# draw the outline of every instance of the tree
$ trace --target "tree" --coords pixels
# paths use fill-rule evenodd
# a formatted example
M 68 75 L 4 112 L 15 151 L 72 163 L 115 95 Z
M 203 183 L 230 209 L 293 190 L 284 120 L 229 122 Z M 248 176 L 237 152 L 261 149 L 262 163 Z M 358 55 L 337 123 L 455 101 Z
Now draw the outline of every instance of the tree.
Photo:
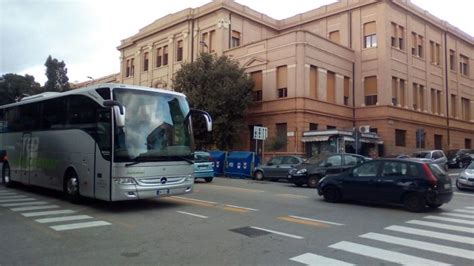
M 181 69 L 177 71 L 173 82 L 175 90 L 186 94 L 190 103 L 191 107 L 209 112 L 213 119 L 213 124 L 212 141 L 219 149 L 224 150 L 232 149 L 239 138 L 239 134 L 244 128 L 244 117 L 247 107 L 251 100 L 251 90 L 253 86 L 253 81 L 244 73 L 244 69 L 239 66 L 238 62 L 225 56 L 217 57 L 203 52 L 200 57 L 194 62 L 183 64 Z M 201 148 L 207 144 L 203 140 L 209 139 L 209 135 L 205 131 L 205 127 L 196 123 L 195 131 L 197 148 Z
M 11 73 L 3 75 L 0 81 L 0 105 L 2 105 L 15 102 L 15 100 L 25 94 L 29 95 L 34 94 L 40 93 L 41 89 L 40 84 L 35 81 L 34 77 L 27 74 L 23 76 Z
M 70 89 L 69 80 L 67 76 L 67 69 L 64 61 L 59 62 L 56 58 L 52 58 L 50 54 L 45 63 L 47 80 L 44 87 L 45 91 L 56 91 L 60 92 L 62 91 L 66 91 Z

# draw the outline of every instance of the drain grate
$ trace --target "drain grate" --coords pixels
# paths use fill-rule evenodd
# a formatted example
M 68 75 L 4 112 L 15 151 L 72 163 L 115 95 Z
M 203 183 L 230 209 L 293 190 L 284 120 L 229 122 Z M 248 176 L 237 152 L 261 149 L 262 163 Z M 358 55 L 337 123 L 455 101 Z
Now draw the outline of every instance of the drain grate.
M 267 232 L 249 227 L 243 227 L 241 228 L 232 229 L 228 230 L 237 233 L 242 234 L 249 237 L 257 237 L 269 234 L 271 233 Z

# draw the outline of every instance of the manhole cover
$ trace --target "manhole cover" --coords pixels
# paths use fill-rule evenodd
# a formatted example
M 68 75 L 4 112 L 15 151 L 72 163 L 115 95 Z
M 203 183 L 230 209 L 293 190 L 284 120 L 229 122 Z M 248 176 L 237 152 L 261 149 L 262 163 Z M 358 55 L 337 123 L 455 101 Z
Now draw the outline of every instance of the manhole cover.
M 243 227 L 241 228 L 232 229 L 228 230 L 237 233 L 242 234 L 249 237 L 256 237 L 266 235 L 271 233 L 267 232 L 249 227 Z

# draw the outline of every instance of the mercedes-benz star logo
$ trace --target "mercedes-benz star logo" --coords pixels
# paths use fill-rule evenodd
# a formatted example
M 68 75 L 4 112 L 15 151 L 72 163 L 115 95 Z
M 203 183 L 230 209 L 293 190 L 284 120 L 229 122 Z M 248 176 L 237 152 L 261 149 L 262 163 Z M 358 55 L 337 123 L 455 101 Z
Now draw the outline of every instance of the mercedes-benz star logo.
M 166 177 L 162 177 L 160 180 L 161 184 L 166 184 L 167 180 L 167 178 Z

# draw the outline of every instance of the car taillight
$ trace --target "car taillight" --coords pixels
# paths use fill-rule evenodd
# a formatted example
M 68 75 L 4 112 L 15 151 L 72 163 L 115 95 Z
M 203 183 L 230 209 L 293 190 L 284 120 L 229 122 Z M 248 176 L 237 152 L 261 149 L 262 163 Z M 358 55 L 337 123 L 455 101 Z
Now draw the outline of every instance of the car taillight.
M 429 164 L 423 164 L 423 168 L 427 179 L 429 183 L 433 186 L 436 186 L 437 182 L 437 179 L 432 172 L 428 165 Z

